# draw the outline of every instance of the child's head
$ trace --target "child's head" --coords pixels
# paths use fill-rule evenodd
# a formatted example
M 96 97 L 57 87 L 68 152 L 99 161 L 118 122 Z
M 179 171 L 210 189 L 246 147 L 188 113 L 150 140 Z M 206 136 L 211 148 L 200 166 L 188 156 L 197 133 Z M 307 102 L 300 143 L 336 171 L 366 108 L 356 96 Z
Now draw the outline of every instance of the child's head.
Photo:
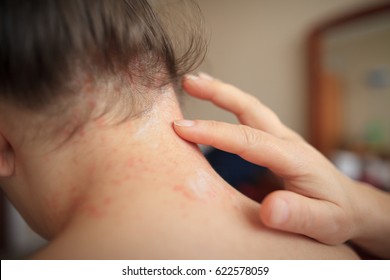
M 121 103 L 129 115 L 135 116 L 155 98 L 146 95 L 148 91 L 178 80 L 178 77 L 189 70 L 198 62 L 204 48 L 202 37 L 194 33 L 194 27 L 185 34 L 188 43 L 183 53 L 179 56 L 174 49 L 177 40 L 172 36 L 172 30 L 167 30 L 168 24 L 155 11 L 146 0 L 60 0 L 56 1 L 48 0 L 33 1 L 25 0 L 6 0 L 1 2 L 0 15 L 0 107 L 13 106 L 18 109 L 45 112 L 52 116 L 64 116 L 72 104 L 85 102 L 85 110 L 92 110 L 104 95 L 111 108 L 114 103 Z

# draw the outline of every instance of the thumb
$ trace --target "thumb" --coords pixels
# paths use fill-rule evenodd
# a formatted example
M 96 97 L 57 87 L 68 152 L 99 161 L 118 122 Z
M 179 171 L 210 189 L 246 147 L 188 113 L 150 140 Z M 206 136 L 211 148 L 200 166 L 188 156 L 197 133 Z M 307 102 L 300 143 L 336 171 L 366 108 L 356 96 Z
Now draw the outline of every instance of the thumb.
M 340 244 L 345 242 L 351 234 L 352 227 L 345 214 L 338 205 L 325 201 L 306 197 L 293 192 L 282 190 L 284 191 L 276 191 L 268 195 L 264 200 L 260 209 L 260 217 L 263 223 L 268 227 L 284 231 L 296 233 L 308 236 L 321 242 L 332 245 Z

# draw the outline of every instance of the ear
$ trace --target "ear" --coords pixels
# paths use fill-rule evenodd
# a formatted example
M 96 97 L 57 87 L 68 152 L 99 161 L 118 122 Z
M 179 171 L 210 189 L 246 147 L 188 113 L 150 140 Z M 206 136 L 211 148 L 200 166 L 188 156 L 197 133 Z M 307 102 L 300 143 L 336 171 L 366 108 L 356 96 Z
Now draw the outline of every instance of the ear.
M 0 177 L 8 177 L 12 175 L 13 175 L 14 171 L 15 164 L 14 159 L 14 151 L 12 147 L 5 137 L 2 134 L 0 130 Z

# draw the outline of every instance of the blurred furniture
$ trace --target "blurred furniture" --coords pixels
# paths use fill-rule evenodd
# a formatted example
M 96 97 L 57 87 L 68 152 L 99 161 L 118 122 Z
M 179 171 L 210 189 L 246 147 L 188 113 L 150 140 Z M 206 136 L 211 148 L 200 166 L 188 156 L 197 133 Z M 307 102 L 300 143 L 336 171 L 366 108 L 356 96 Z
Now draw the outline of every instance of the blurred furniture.
M 354 179 L 361 180 L 385 190 L 390 191 L 390 45 L 390 2 L 385 2 L 379 6 L 371 7 L 333 19 L 318 26 L 309 34 L 307 43 L 309 88 L 309 140 L 313 146 L 329 158 L 345 173 Z
M 343 141 L 342 136 L 342 132 L 345 128 L 345 124 L 343 119 L 343 110 L 345 106 L 343 99 L 343 84 L 339 77 L 335 75 L 335 71 L 329 71 L 329 63 L 337 64 L 340 61 L 326 62 L 326 40 L 327 34 L 344 28 L 349 25 L 356 24 L 375 18 L 382 17 L 390 19 L 390 3 L 387 2 L 381 5 L 352 13 L 326 22 L 313 30 L 308 37 L 307 47 L 308 49 L 308 71 L 309 83 L 308 87 L 309 97 L 310 143 L 327 156 L 329 156 L 334 149 L 338 148 Z

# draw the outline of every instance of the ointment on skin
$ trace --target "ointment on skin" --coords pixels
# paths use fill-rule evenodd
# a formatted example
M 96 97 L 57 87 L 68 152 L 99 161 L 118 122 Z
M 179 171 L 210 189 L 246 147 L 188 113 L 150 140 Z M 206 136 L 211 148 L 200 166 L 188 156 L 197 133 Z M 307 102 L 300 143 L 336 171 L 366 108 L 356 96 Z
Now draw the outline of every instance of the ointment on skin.
M 224 185 L 222 181 L 218 180 L 212 176 L 208 173 L 202 170 L 197 170 L 194 175 L 188 179 L 187 184 L 183 187 L 187 189 L 187 192 L 191 193 L 194 198 L 200 201 L 205 202 L 214 202 L 217 200 L 221 200 L 227 204 L 224 205 L 231 206 L 236 209 L 240 208 L 240 206 L 236 191 L 232 188 L 226 185 Z
M 192 178 L 188 181 L 187 185 L 189 190 L 193 193 L 196 198 L 203 201 L 207 201 L 211 199 L 215 199 L 217 196 L 217 191 L 216 187 L 218 184 L 210 175 L 205 172 L 201 170 L 197 170 Z

